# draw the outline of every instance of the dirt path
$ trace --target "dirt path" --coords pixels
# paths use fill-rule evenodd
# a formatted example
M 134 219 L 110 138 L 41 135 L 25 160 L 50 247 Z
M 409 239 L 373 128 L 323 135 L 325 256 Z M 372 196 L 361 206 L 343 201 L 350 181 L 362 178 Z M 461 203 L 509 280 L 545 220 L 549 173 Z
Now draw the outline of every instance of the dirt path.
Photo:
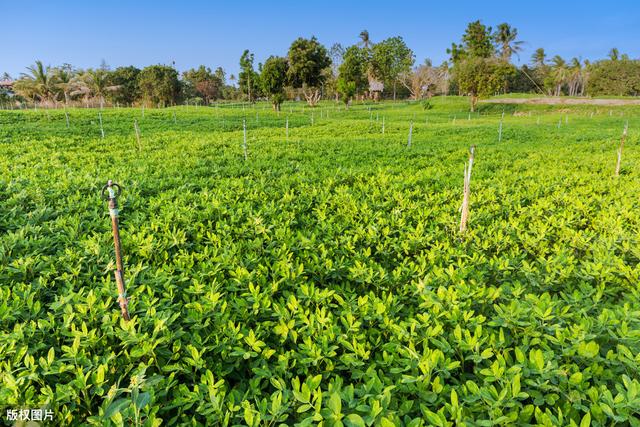
M 503 104 L 523 104 L 546 105 L 586 105 L 609 106 L 617 106 L 640 105 L 640 99 L 604 99 L 582 98 L 565 98 L 545 97 L 543 98 L 507 98 L 483 100 L 480 103 Z

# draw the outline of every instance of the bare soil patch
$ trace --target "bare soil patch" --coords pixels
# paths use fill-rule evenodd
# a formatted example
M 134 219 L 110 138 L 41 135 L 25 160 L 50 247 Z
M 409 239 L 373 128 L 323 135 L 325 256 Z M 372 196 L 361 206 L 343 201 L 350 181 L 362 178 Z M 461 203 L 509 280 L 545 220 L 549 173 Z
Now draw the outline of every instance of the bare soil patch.
M 586 105 L 609 106 L 617 106 L 640 105 L 640 99 L 604 99 L 582 98 L 566 98 L 543 97 L 539 98 L 509 98 L 497 99 L 481 100 L 480 103 L 501 104 L 521 104 L 544 105 Z

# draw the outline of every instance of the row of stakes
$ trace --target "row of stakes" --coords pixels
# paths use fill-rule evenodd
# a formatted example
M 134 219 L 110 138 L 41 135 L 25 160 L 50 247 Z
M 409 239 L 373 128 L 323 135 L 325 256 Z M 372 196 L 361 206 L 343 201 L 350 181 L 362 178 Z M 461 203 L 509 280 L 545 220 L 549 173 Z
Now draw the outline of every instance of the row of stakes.
M 117 199 L 121 193 L 121 187 L 110 179 L 101 190 L 101 197 L 108 202 L 109 213 L 111 220 L 112 230 L 114 242 L 114 249 L 116 261 L 116 269 L 114 273 L 118 294 L 117 300 L 120 306 L 121 314 L 124 320 L 128 321 L 130 317 L 128 309 L 129 299 L 127 298 L 124 277 L 124 269 L 122 261 L 122 253 L 118 222 L 119 214 Z M 472 145 L 469 150 L 469 154 L 468 161 L 464 164 L 463 198 L 460 210 L 460 220 L 459 231 L 461 235 L 466 232 L 470 209 L 471 187 L 471 180 L 472 170 L 475 158 L 476 146 Z M 619 176 L 621 164 L 622 153 L 627 135 L 628 131 L 628 123 L 624 128 L 618 152 L 616 167 L 615 172 L 615 176 Z M 243 133 L 244 141 L 243 145 L 245 161 L 247 158 L 246 129 L 246 122 L 243 122 Z M 409 134 L 408 146 L 411 147 L 411 139 L 413 124 L 411 124 Z M 287 138 L 288 136 L 288 118 L 287 120 Z M 137 120 L 135 124 L 137 131 Z
M 134 128 L 138 149 L 142 150 L 140 139 L 140 131 L 137 120 L 136 118 L 134 121 Z M 247 159 L 246 126 L 246 119 L 243 119 L 243 144 L 245 161 Z M 505 113 L 503 110 L 498 129 L 498 142 L 502 142 L 503 128 L 503 124 Z M 103 126 L 102 115 L 100 111 L 98 115 L 101 137 L 103 139 L 105 138 L 105 134 Z M 411 147 L 413 128 L 413 121 L 410 122 L 408 141 L 407 147 Z M 289 136 L 289 118 L 287 115 L 285 126 L 286 139 L 288 142 Z M 383 115 L 381 125 L 381 133 L 385 135 L 385 118 Z M 69 128 L 70 124 L 69 116 L 67 110 L 65 109 L 66 126 Z M 174 124 L 177 124 L 176 112 L 172 111 L 172 116 Z M 373 113 L 369 107 L 370 117 L 370 127 L 373 122 Z M 562 118 L 558 120 L 557 128 L 560 129 L 562 122 Z M 312 125 L 314 125 L 314 115 L 312 112 L 310 120 Z M 536 121 L 537 126 L 541 123 L 539 115 Z M 568 124 L 568 116 L 565 114 L 565 124 Z M 376 122 L 379 122 L 379 116 L 376 112 Z M 142 108 L 142 117 L 144 117 L 144 105 Z M 453 122 L 455 125 L 456 116 L 453 116 Z M 258 113 L 256 113 L 256 124 L 258 121 Z M 471 120 L 471 113 L 469 113 L 469 120 Z M 426 124 L 428 121 L 428 116 L 425 120 Z M 590 116 L 593 117 L 593 111 Z M 328 111 L 326 116 L 328 119 Z

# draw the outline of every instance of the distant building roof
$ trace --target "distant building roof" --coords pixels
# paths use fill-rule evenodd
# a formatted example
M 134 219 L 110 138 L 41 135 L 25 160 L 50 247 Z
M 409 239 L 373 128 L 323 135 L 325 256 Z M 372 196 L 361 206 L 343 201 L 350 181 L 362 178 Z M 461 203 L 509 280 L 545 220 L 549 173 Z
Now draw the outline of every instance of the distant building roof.
M 14 81 L 12 80 L 0 80 L 0 87 L 11 88 L 13 87 Z

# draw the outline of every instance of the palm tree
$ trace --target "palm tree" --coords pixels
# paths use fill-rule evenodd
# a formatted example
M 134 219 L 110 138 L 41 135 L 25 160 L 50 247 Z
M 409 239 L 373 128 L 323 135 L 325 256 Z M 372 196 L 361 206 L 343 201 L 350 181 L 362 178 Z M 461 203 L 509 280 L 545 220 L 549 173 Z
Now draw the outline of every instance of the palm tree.
M 538 48 L 533 54 L 531 58 L 531 64 L 535 67 L 541 67 L 545 65 L 546 55 L 544 48 Z
M 552 75 L 554 80 L 555 86 L 555 91 L 554 95 L 558 97 L 561 93 L 563 86 L 567 80 L 568 74 L 567 63 L 563 58 L 557 55 L 552 58 Z
M 569 83 L 569 96 L 577 96 L 578 90 L 583 83 L 583 79 L 582 66 L 580 59 L 574 57 L 571 61 L 571 64 L 568 71 Z
M 70 66 L 62 66 L 64 67 L 55 68 L 53 72 L 53 77 L 55 80 L 55 86 L 62 94 L 64 96 L 65 104 L 68 104 L 71 94 L 75 87 L 74 74 Z
M 518 41 L 516 40 L 518 33 L 517 29 L 506 23 L 498 24 L 496 31 L 493 35 L 494 41 L 498 44 L 501 58 L 506 61 L 510 60 L 512 55 L 515 54 L 519 57 L 518 53 L 522 50 L 523 41 Z
M 18 89 L 27 96 L 35 100 L 36 98 L 42 100 L 53 100 L 53 96 L 55 91 L 55 80 L 51 77 L 49 67 L 45 67 L 41 61 L 37 60 L 34 65 L 27 67 L 28 73 L 21 73 L 21 79 L 22 83 L 18 84 Z
M 103 107 L 105 97 L 108 92 L 112 92 L 120 88 L 119 86 L 111 85 L 109 83 L 109 73 L 103 69 L 89 69 L 76 80 L 77 89 L 71 94 L 83 94 L 87 99 L 90 95 L 99 99 L 101 108 Z
M 617 61 L 619 58 L 619 50 L 615 47 L 611 49 L 608 55 L 611 61 Z

